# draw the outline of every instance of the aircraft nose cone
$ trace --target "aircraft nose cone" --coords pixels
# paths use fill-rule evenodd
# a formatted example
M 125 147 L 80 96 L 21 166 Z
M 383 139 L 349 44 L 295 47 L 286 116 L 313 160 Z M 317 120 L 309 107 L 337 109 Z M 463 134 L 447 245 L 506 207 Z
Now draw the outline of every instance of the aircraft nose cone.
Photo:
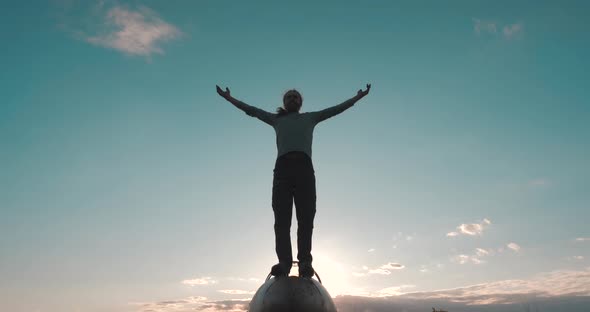
M 269 278 L 257 291 L 251 301 L 249 307 L 249 312 L 336 312 L 337 310 L 331 297 L 323 285 L 314 279 L 289 276 L 290 277 Z

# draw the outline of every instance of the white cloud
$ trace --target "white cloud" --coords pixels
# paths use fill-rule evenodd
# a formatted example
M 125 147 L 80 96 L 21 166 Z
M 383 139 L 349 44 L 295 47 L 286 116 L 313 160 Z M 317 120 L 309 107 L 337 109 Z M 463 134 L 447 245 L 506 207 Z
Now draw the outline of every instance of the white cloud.
M 491 249 L 476 248 L 474 252 L 475 253 L 470 255 L 462 254 L 461 254 L 451 257 L 451 262 L 459 263 L 460 264 L 469 264 L 467 263 L 480 264 L 485 263 L 487 262 L 481 258 L 486 257 L 494 254 L 494 250 L 490 248 Z
M 473 18 L 473 27 L 474 33 L 480 36 L 486 35 L 494 37 L 497 36 L 501 36 L 506 39 L 510 39 L 515 38 L 522 35 L 524 31 L 524 26 L 522 22 L 507 24 L 502 25 L 502 23 L 496 21 L 490 20 L 484 20 Z M 501 29 L 501 31 L 498 30 Z
M 376 249 L 372 248 L 367 251 L 370 253 L 371 253 L 375 251 L 375 250 Z
M 453 237 L 463 234 L 461 235 L 466 235 L 473 236 L 482 235 L 483 232 L 486 227 L 488 227 L 491 223 L 490 219 L 485 218 L 479 223 L 474 223 L 462 224 L 456 227 L 457 231 L 448 232 L 446 235 L 448 237 Z
M 478 264 L 487 263 L 483 258 L 489 257 L 495 255 L 497 251 L 497 253 L 502 253 L 506 250 L 510 250 L 515 252 L 519 252 L 521 248 L 519 245 L 513 242 L 509 242 L 511 243 L 506 244 L 507 249 L 503 246 L 496 248 L 490 248 L 486 249 L 477 247 L 472 254 L 460 254 L 450 257 L 450 262 L 462 264 L 467 264 L 469 263 Z
M 514 251 L 518 252 L 521 248 L 519 245 L 513 242 L 507 244 L 507 247 Z
M 203 306 L 207 300 L 207 298 L 202 296 L 191 296 L 183 299 L 167 300 L 155 302 L 130 302 L 129 305 L 136 306 L 140 306 L 138 311 L 145 312 L 151 311 L 154 312 L 184 311 L 196 309 Z
M 344 296 L 334 298 L 335 303 L 341 310 L 368 311 L 424 311 L 425 307 L 441 305 L 451 311 L 477 311 L 477 305 L 485 305 L 484 310 L 495 311 L 521 311 L 530 309 L 529 303 L 539 304 L 535 310 L 544 311 L 551 311 L 558 307 L 562 307 L 565 302 L 572 311 L 586 311 L 590 303 L 590 266 L 579 271 L 561 270 L 537 274 L 527 279 L 512 279 L 495 281 L 449 289 L 443 289 L 431 291 L 405 292 L 403 286 L 390 287 L 372 292 L 366 291 L 356 294 L 357 297 Z
M 216 312 L 220 311 L 235 312 L 245 312 L 247 311 L 250 299 L 234 299 L 230 300 L 204 301 L 192 302 L 187 299 L 183 299 L 179 300 L 171 300 L 148 303 L 129 303 L 132 305 L 139 305 L 138 312 L 182 312 L 195 311 Z
M 375 268 L 377 269 L 372 269 L 367 272 L 370 274 L 375 274 L 386 275 L 390 275 L 391 273 L 391 271 L 380 268 Z
M 252 277 L 251 278 L 233 277 L 228 277 L 225 279 L 233 281 L 250 282 L 255 282 L 257 283 L 262 281 L 261 279 Z
M 476 248 L 476 252 L 475 252 L 478 257 L 487 256 L 485 255 L 489 255 L 494 251 L 490 249 L 488 250 L 480 248 Z
M 129 55 L 142 56 L 149 56 L 155 53 L 160 54 L 165 53 L 161 47 L 161 43 L 180 37 L 182 33 L 174 26 L 162 20 L 156 12 L 144 6 L 139 6 L 135 11 L 122 6 L 114 6 L 105 13 L 99 10 L 100 14 L 104 14 L 102 22 L 94 32 L 94 35 L 82 34 L 82 37 L 88 42 L 97 45 L 117 50 Z
M 584 270 L 580 271 L 561 270 L 538 274 L 528 280 L 505 280 L 474 285 L 452 289 L 441 290 L 430 292 L 423 292 L 409 293 L 407 296 L 417 298 L 443 298 L 456 300 L 456 302 L 466 302 L 472 304 L 481 304 L 485 301 L 490 301 L 494 303 L 510 303 L 517 299 L 522 299 L 522 296 L 514 296 L 515 294 L 526 295 L 535 295 L 541 297 L 572 295 L 577 295 L 590 296 L 590 266 Z
M 367 271 L 365 272 L 353 272 L 352 275 L 358 277 L 367 276 L 365 275 L 369 274 L 390 275 L 392 272 L 392 270 L 400 270 L 405 268 L 405 266 L 404 265 L 399 263 L 390 262 L 375 268 L 371 269 L 367 266 L 363 266 L 363 270 Z
M 495 22 L 491 21 L 483 21 L 479 19 L 474 18 L 472 19 L 474 24 L 475 25 L 473 25 L 475 33 L 479 35 L 483 33 L 494 34 L 498 33 L 497 32 L 497 26 Z
M 234 295 L 251 295 L 255 294 L 255 291 L 238 290 L 234 289 L 226 289 L 224 290 L 218 290 L 218 292 Z
M 182 284 L 189 285 L 189 286 L 202 285 L 206 285 L 215 284 L 219 282 L 215 280 L 210 277 L 203 277 L 201 278 L 187 279 L 182 281 Z
M 404 289 L 417 287 L 414 285 L 401 285 L 399 286 L 388 287 L 383 289 L 382 289 L 377 292 L 377 296 L 398 296 L 403 294 L 405 293 L 401 291 Z
M 523 30 L 523 24 L 521 23 L 517 23 L 513 24 L 507 25 L 503 27 L 503 33 L 504 37 L 509 39 L 522 34 Z M 540 182 L 544 182 L 543 183 L 544 186 L 545 180 L 541 180 Z
M 590 237 L 579 237 L 575 239 L 575 241 L 580 242 L 590 241 Z
M 451 258 L 451 261 L 454 262 L 461 264 L 465 264 L 469 263 L 478 264 L 485 263 L 485 261 L 481 259 L 474 255 L 459 254 Z
M 487 282 L 455 288 L 430 291 L 404 292 L 404 290 L 417 287 L 413 285 L 406 285 L 394 286 L 372 291 L 362 288 L 350 288 L 350 294 L 361 297 L 338 296 L 334 300 L 337 306 L 343 310 L 349 310 L 352 305 L 365 311 L 371 310 L 371 303 L 368 299 L 374 298 L 379 300 L 379 307 L 375 311 L 405 310 L 414 311 L 422 310 L 425 304 L 436 303 L 454 307 L 471 306 L 471 308 L 456 310 L 469 311 L 473 310 L 473 305 L 494 304 L 500 304 L 504 307 L 509 304 L 519 304 L 518 308 L 523 308 L 520 304 L 529 302 L 533 300 L 542 300 L 546 302 L 552 298 L 583 298 L 590 295 L 590 266 L 582 270 L 562 270 L 540 273 L 526 279 L 511 279 Z M 145 303 L 128 303 L 136 307 L 135 311 L 142 312 L 221 311 L 247 311 L 249 299 L 213 301 L 199 295 L 177 300 L 168 300 Z M 413 306 L 420 309 L 408 309 Z M 554 301 L 559 306 L 560 301 Z M 494 306 L 487 306 L 493 310 Z M 575 311 L 584 311 L 584 309 L 579 309 Z
M 397 263 L 390 262 L 388 263 L 383 265 L 379 268 L 391 270 L 396 270 L 403 269 L 405 266 L 401 264 Z

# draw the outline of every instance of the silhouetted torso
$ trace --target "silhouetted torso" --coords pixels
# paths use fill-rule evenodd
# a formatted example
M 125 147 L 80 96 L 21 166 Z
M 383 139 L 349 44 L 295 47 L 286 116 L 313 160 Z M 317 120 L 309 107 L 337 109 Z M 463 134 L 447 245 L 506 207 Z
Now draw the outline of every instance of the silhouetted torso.
M 340 104 L 319 111 L 299 113 L 300 112 L 293 112 L 280 116 L 276 114 L 265 111 L 254 106 L 243 104 L 242 108 L 248 115 L 259 119 L 275 129 L 277 150 L 277 158 L 291 151 L 300 151 L 305 152 L 311 159 L 312 155 L 313 131 L 318 123 L 338 114 L 354 105 L 354 101 L 347 101 Z

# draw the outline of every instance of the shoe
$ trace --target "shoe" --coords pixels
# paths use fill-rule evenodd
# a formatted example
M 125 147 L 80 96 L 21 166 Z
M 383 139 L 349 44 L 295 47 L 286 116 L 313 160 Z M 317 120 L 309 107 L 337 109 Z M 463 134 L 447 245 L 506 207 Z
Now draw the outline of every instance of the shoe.
M 285 268 L 287 267 L 283 264 L 279 263 L 277 264 L 275 264 L 271 269 L 271 275 L 276 276 L 274 277 L 286 276 L 289 274 L 290 270 L 290 268 Z
M 315 272 L 311 264 L 311 263 L 306 262 L 304 263 L 299 263 L 299 277 L 312 278 Z

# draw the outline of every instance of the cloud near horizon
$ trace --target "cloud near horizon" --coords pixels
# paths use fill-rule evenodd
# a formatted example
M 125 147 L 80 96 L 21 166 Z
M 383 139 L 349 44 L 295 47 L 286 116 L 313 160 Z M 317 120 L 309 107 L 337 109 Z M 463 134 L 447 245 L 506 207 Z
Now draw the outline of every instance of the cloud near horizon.
M 568 270 L 559 270 L 541 273 L 528 280 L 519 279 L 505 280 L 498 281 L 451 289 L 441 290 L 429 292 L 418 292 L 405 294 L 405 296 L 416 298 L 445 298 L 452 299 L 456 302 L 463 302 L 471 304 L 504 303 L 502 304 L 516 303 L 515 294 L 543 297 L 568 296 L 575 295 L 586 296 L 590 296 L 590 267 L 580 271 Z
M 354 311 L 351 307 L 366 307 L 376 303 L 380 303 L 380 308 L 370 311 L 389 311 L 393 309 L 406 309 L 411 312 L 418 305 L 440 305 L 458 307 L 464 307 L 463 312 L 472 310 L 473 306 L 484 305 L 488 307 L 509 307 L 514 304 L 516 308 L 522 308 L 522 304 L 532 300 L 537 301 L 560 303 L 559 298 L 565 298 L 573 302 L 574 298 L 580 298 L 581 304 L 590 303 L 590 266 L 582 270 L 558 270 L 537 274 L 528 279 L 512 279 L 495 281 L 455 288 L 430 291 L 403 292 L 403 290 L 417 287 L 413 285 L 403 285 L 384 288 L 365 296 L 338 296 L 334 299 L 339 311 Z M 138 306 L 140 312 L 154 311 L 158 312 L 199 311 L 247 311 L 250 299 L 214 300 L 208 300 L 204 297 L 194 296 L 179 300 L 169 300 L 150 303 L 129 303 Z
M 216 284 L 219 282 L 210 277 L 203 277 L 201 278 L 187 279 L 182 281 L 182 285 L 183 284 L 191 286 L 200 285 L 205 285 Z
M 255 291 L 251 291 L 232 289 L 225 289 L 223 290 L 219 290 L 217 291 L 225 294 L 238 295 L 251 295 L 255 294 Z

